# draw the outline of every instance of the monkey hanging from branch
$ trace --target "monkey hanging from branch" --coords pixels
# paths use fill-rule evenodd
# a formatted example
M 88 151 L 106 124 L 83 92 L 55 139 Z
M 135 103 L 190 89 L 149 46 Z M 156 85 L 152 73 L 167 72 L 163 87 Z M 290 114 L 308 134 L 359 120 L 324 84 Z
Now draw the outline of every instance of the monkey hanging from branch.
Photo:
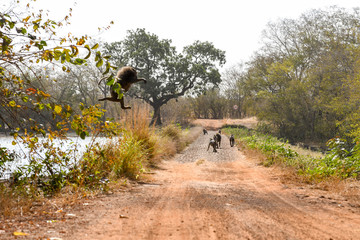
M 122 93 L 121 94 L 121 89 L 124 89 L 124 92 L 127 92 L 133 83 L 138 83 L 136 82 L 142 81 L 147 84 L 147 80 L 142 78 L 137 78 L 137 73 L 134 67 L 126 66 L 126 67 L 122 67 L 118 72 L 115 78 L 116 82 L 115 83 L 111 85 L 110 90 L 111 97 L 107 97 L 100 99 L 97 100 L 99 101 L 103 101 L 107 100 L 115 102 L 120 102 L 122 110 L 123 109 L 131 109 L 131 107 L 129 106 L 125 106 L 124 103 L 124 97 Z M 103 78 L 99 81 L 98 86 L 102 82 L 105 78 Z

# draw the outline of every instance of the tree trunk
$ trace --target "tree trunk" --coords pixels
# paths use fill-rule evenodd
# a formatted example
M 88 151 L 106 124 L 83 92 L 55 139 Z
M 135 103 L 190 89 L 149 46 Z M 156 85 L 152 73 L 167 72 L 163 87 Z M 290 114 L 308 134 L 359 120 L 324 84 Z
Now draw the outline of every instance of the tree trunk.
M 150 125 L 153 125 L 155 123 L 156 126 L 162 125 L 161 118 L 161 112 L 160 110 L 161 106 L 157 105 L 152 105 L 152 106 L 154 110 L 154 114 L 151 121 Z

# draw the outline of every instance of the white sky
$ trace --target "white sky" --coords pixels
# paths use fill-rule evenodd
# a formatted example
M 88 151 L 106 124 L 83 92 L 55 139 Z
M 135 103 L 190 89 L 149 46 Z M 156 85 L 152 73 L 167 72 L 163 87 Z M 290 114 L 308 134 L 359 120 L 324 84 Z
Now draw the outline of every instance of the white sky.
M 127 30 L 134 30 L 138 28 L 145 28 L 147 32 L 155 34 L 161 39 L 171 39 L 178 52 L 182 51 L 183 46 L 190 45 L 196 40 L 212 42 L 218 48 L 226 51 L 227 62 L 225 69 L 239 62 L 249 60 L 250 56 L 258 49 L 262 31 L 269 21 L 275 21 L 281 18 L 297 18 L 303 13 L 311 9 L 322 9 L 334 5 L 350 9 L 354 7 L 360 7 L 360 0 L 235 0 L 180 0 L 101 0 L 37 0 L 35 4 L 41 8 L 50 10 L 50 17 L 58 20 L 68 13 L 69 8 L 73 9 L 71 24 L 67 30 L 77 36 L 85 34 L 94 36 L 98 34 L 98 27 L 104 27 L 109 25 L 110 21 L 115 21 L 110 29 L 96 37 L 107 42 L 119 41 L 125 38 Z

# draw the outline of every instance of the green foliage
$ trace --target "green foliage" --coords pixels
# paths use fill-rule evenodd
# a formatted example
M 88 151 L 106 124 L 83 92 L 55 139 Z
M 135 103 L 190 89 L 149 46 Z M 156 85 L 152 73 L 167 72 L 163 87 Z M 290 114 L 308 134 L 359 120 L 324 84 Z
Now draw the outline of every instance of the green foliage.
M 149 162 L 155 163 L 154 159 L 159 157 L 159 152 L 162 144 L 157 142 L 161 139 L 156 136 L 166 136 L 167 141 L 177 146 L 186 146 L 187 142 L 184 137 L 180 125 L 170 125 L 161 130 L 157 135 L 154 128 L 150 127 L 146 115 L 133 116 L 123 125 L 110 121 L 101 121 L 104 110 L 94 106 L 86 107 L 80 103 L 80 114 L 75 115 L 70 119 L 59 123 L 59 131 L 51 131 L 43 138 L 39 138 L 31 132 L 21 135 L 16 135 L 15 141 L 24 143 L 29 153 L 29 163 L 17 169 L 14 173 L 14 187 L 22 187 L 28 189 L 28 194 L 35 196 L 39 194 L 51 195 L 59 191 L 66 186 L 73 186 L 89 189 L 107 189 L 108 180 L 115 181 L 122 176 L 137 180 Z M 70 142 L 66 134 L 68 130 L 66 126 L 70 126 L 78 135 L 78 140 Z M 78 144 L 82 144 L 82 138 L 90 138 L 85 148 L 85 152 L 80 156 Z M 9 157 L 4 163 L 15 160 L 9 153 Z M 66 115 L 65 109 L 57 113 Z M 160 150 L 167 151 L 167 149 Z
M 0 178 L 4 177 L 3 175 L 6 169 L 6 164 L 8 164 L 15 161 L 17 155 L 14 151 L 12 152 L 7 149 L 8 148 L 0 147 Z
M 360 13 L 355 9 L 351 11 L 336 7 L 332 7 L 325 10 L 314 10 L 304 13 L 297 19 L 281 19 L 276 22 L 270 22 L 264 31 L 263 46 L 246 65 L 238 75 L 238 81 L 248 93 L 243 95 L 245 99 L 245 105 L 261 119 L 270 123 L 276 127 L 277 135 L 293 142 L 300 141 L 324 142 L 337 135 L 354 139 L 358 137 L 359 103 L 359 37 L 358 39 L 360 20 Z
M 336 176 L 342 178 L 347 178 L 351 177 L 358 178 L 360 171 L 360 146 L 357 142 L 349 151 L 347 148 L 346 140 L 338 138 L 333 138 L 328 141 L 328 146 L 330 149 L 329 153 L 320 161 L 318 161 L 318 165 L 308 170 L 307 172 L 317 178 L 322 178 L 330 176 Z
M 75 174 L 76 180 L 88 187 L 98 184 L 102 178 L 113 176 L 117 178 L 122 177 L 126 177 L 134 179 L 137 179 L 144 170 L 143 165 L 148 159 L 148 151 L 142 142 L 137 140 L 132 134 L 131 132 L 123 132 L 122 136 L 108 141 L 104 144 L 97 144 L 86 152 L 79 164 L 79 173 Z
M 90 56 L 94 56 L 94 60 L 97 67 L 105 66 L 105 72 L 108 72 L 112 67 L 108 60 L 108 56 L 103 56 L 101 52 L 96 50 L 99 46 L 96 42 L 91 48 L 88 42 L 90 38 L 87 36 L 76 37 L 69 33 L 66 37 L 57 36 L 57 32 L 63 26 L 64 22 L 59 22 L 46 18 L 41 9 L 39 12 L 33 12 L 31 7 L 32 1 L 29 0 L 26 6 L 27 11 L 21 9 L 23 2 L 18 2 L 0 15 L 0 33 L 1 49 L 0 70 L 0 123 L 10 129 L 14 130 L 18 128 L 23 132 L 27 132 L 42 133 L 47 130 L 45 125 L 52 124 L 56 124 L 57 118 L 60 114 L 62 110 L 68 108 L 58 103 L 55 104 L 51 95 L 48 93 L 44 83 L 44 76 L 38 75 L 38 69 L 44 69 L 51 68 L 54 75 L 55 69 L 61 69 L 65 72 L 70 72 L 69 64 L 75 66 L 87 64 Z M 69 22 L 69 16 L 65 16 L 65 22 Z M 49 120 L 49 115 L 53 115 L 53 121 Z M 67 109 L 67 113 L 71 114 L 71 110 Z M 38 116 L 46 116 L 45 120 Z
M 100 135 L 107 136 L 113 136 L 119 133 L 119 128 L 112 123 L 103 123 L 101 119 L 104 111 L 94 106 L 86 108 L 80 103 L 81 114 L 74 115 L 72 119 L 65 119 L 68 121 L 63 121 L 58 124 L 59 131 L 49 131 L 45 138 L 40 139 L 32 132 L 26 132 L 20 135 L 14 135 L 16 141 L 20 142 L 25 145 L 29 154 L 28 164 L 17 169 L 14 174 L 15 182 L 19 185 L 29 185 L 34 193 L 39 190 L 46 194 L 52 194 L 58 191 L 67 184 L 69 174 L 76 170 L 78 160 L 76 156 L 78 152 L 78 146 L 74 143 L 70 143 L 66 134 L 68 129 L 66 126 L 70 125 L 82 140 L 87 136 L 91 136 L 90 144 L 88 147 L 88 151 L 92 149 L 96 141 L 96 137 Z M 66 111 L 59 108 L 55 114 L 60 114 L 67 115 Z
M 14 174 L 14 180 L 17 186 L 28 186 L 35 196 L 39 190 L 45 194 L 51 194 L 57 191 L 67 184 L 67 177 L 71 167 L 78 160 L 69 158 L 76 155 L 77 150 L 75 145 L 71 145 L 64 150 L 54 142 L 65 144 L 63 140 L 67 138 L 67 134 L 70 128 L 76 132 L 81 139 L 92 136 L 92 145 L 99 134 L 107 136 L 119 133 L 112 125 L 101 121 L 104 111 L 95 106 L 88 108 L 84 104 L 80 104 L 80 110 L 76 113 L 70 105 L 57 102 L 47 91 L 46 83 L 57 85 L 57 82 L 44 81 L 44 76 L 38 74 L 40 70 L 50 68 L 50 72 L 55 75 L 57 69 L 61 69 L 65 74 L 70 72 L 70 66 L 78 66 L 88 64 L 92 55 L 97 68 L 104 67 L 104 75 L 113 68 L 108 61 L 109 57 L 98 51 L 99 43 L 90 44 L 88 36 L 76 37 L 69 33 L 64 37 L 58 36 L 57 33 L 64 23 L 69 23 L 69 16 L 64 17 L 64 22 L 58 22 L 45 17 L 42 10 L 34 13 L 31 7 L 32 1 L 27 1 L 26 12 L 21 9 L 23 2 L 19 2 L 0 15 L 0 37 L 1 43 L 0 76 L 0 121 L 1 125 L 11 129 L 15 144 L 21 142 L 29 153 L 28 165 L 19 168 Z M 1 175 L 6 163 L 13 161 L 16 157 L 1 147 L 0 156 Z M 45 138 L 40 139 L 40 135 Z
M 247 146 L 253 149 L 259 149 L 267 157 L 267 161 L 263 163 L 266 167 L 275 163 L 286 163 L 287 160 L 296 158 L 300 155 L 298 153 L 292 150 L 288 144 L 280 141 L 276 138 L 270 135 L 266 135 L 255 131 L 250 131 L 245 128 L 238 129 L 226 128 L 224 131 L 234 135 L 235 138 L 239 138 L 241 141 L 245 142 Z
M 140 76 L 148 80 L 147 84 L 134 85 L 133 89 L 136 89 L 136 93 L 130 89 L 129 94 L 145 101 L 154 108 L 154 113 L 152 121 L 157 124 L 161 124 L 161 119 L 160 108 L 169 101 L 189 93 L 197 94 L 202 93 L 209 87 L 218 85 L 221 81 L 218 67 L 225 63 L 225 52 L 215 48 L 212 43 L 197 41 L 191 45 L 185 47 L 183 53 L 177 53 L 175 47 L 171 46 L 171 40 L 161 39 L 154 34 L 146 32 L 145 29 L 137 29 L 134 31 L 128 31 L 128 34 L 124 40 L 120 42 L 116 42 L 106 45 L 107 53 L 112 56 L 112 64 L 119 66 L 129 65 L 137 68 Z
M 299 173 L 310 179 L 319 180 L 329 177 L 350 178 L 358 178 L 360 171 L 360 146 L 358 142 L 349 150 L 347 150 L 347 145 L 345 140 L 337 138 L 332 139 L 328 141 L 329 152 L 323 158 L 316 158 L 309 156 L 301 155 L 292 149 L 288 144 L 278 140 L 278 139 L 269 135 L 265 135 L 255 131 L 251 131 L 245 128 L 225 128 L 224 132 L 231 134 L 234 134 L 235 138 L 238 139 L 251 149 L 258 149 L 266 156 L 266 160 L 262 163 L 265 166 L 269 166 L 275 164 L 282 164 L 293 167 Z
M 217 119 L 222 119 L 227 115 L 229 108 L 227 108 L 227 103 L 228 105 L 227 98 L 225 97 L 220 95 L 220 91 L 217 89 L 213 89 L 215 90 L 211 90 L 207 91 L 202 95 L 195 98 L 188 98 L 190 99 L 191 107 L 193 108 L 194 112 L 196 118 L 203 118 L 208 119 L 206 118 Z

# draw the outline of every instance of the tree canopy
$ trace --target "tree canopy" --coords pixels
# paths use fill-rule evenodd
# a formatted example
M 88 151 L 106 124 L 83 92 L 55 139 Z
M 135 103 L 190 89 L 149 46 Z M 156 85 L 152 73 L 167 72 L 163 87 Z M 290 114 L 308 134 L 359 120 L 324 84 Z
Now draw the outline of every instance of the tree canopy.
M 213 43 L 196 41 L 191 45 L 184 47 L 183 53 L 177 53 L 175 47 L 171 46 L 171 40 L 161 39 L 154 34 L 146 32 L 144 28 L 143 29 L 130 30 L 124 40 L 118 42 L 114 42 L 106 45 L 107 53 L 112 56 L 111 63 L 119 67 L 129 65 L 138 69 L 139 75 L 147 79 L 148 83 L 144 85 L 137 85 L 137 91 L 130 91 L 130 95 L 143 100 L 152 106 L 154 110 L 153 121 L 157 124 L 161 124 L 160 108 L 170 100 L 188 94 L 197 94 L 202 93 L 208 88 L 212 86 L 216 86 L 221 82 L 221 78 L 218 67 L 225 63 L 225 52 L 214 47 Z
M 95 44 L 89 45 L 90 38 L 86 36 L 77 37 L 70 33 L 65 37 L 57 35 L 57 31 L 69 22 L 71 11 L 66 15 L 62 21 L 56 21 L 48 18 L 48 16 L 42 9 L 35 13 L 30 9 L 31 0 L 29 0 L 25 7 L 26 12 L 21 8 L 22 4 L 19 2 L 13 4 L 7 11 L 0 13 L 0 45 L 1 49 L 0 68 L 0 126 L 9 128 L 15 131 L 21 130 L 27 132 L 32 131 L 44 133 L 47 127 L 40 124 L 37 120 L 43 114 L 52 114 L 53 118 L 60 117 L 68 117 L 73 112 L 69 105 L 62 106 L 52 99 L 52 96 L 46 91 L 43 79 L 50 77 L 44 74 L 54 73 L 55 69 L 59 68 L 66 72 L 70 71 L 69 65 L 84 65 L 91 56 L 95 60 L 97 67 L 105 65 L 105 73 L 111 69 L 111 64 L 107 61 L 108 57 L 102 55 L 101 52 L 96 50 L 99 45 Z M 46 109 L 48 113 L 43 113 Z
M 358 87 L 359 70 L 360 16 L 359 10 L 355 8 L 352 12 L 337 7 L 333 7 L 326 10 L 313 10 L 301 15 L 299 19 L 282 19 L 276 22 L 269 23 L 263 34 L 263 46 L 254 56 L 252 60 L 248 62 L 240 80 L 245 83 L 250 94 L 247 98 L 249 102 L 255 103 L 252 108 L 260 118 L 272 123 L 278 128 L 280 136 L 297 141 L 313 141 L 326 140 L 337 135 L 347 136 L 357 128 L 354 124 L 358 118 L 359 107 L 358 102 L 359 96 L 357 91 Z

